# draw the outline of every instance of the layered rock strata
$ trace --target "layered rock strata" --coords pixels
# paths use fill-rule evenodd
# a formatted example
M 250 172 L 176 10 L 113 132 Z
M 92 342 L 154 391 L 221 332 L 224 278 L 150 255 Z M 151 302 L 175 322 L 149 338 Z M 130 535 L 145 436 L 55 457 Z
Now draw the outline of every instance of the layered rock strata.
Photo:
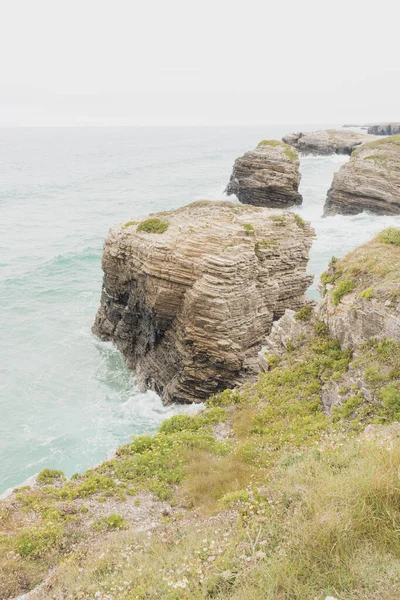
M 302 195 L 298 192 L 301 176 L 299 170 L 299 161 L 297 152 L 287 144 L 276 140 L 264 140 L 253 150 L 236 159 L 230 179 L 225 192 L 229 195 L 234 194 L 242 203 L 260 206 L 283 208 L 297 205 L 302 203 Z
M 385 123 L 372 124 L 368 126 L 368 133 L 376 135 L 389 135 L 387 136 L 393 135 L 400 134 L 400 122 L 389 122 Z
M 366 210 L 378 214 L 400 214 L 400 135 L 380 139 L 364 145 L 353 153 L 348 163 L 344 164 L 338 172 L 334 174 L 333 181 L 328 193 L 324 209 L 324 216 L 339 214 L 357 214 Z
M 332 263 L 322 277 L 322 290 L 324 297 L 318 308 L 318 316 L 328 326 L 333 337 L 337 338 L 343 347 L 350 348 L 355 351 L 369 339 L 393 339 L 400 342 L 400 246 L 384 240 L 396 239 L 394 232 L 398 232 L 398 241 L 400 245 L 400 231 L 388 229 L 372 241 L 358 248 L 341 260 Z
M 341 260 L 333 260 L 321 279 L 321 289 L 323 297 L 319 304 L 305 312 L 304 308 L 296 314 L 293 310 L 287 310 L 282 318 L 275 322 L 259 354 L 259 363 L 261 370 L 269 370 L 272 356 L 284 357 L 289 347 L 293 349 L 305 345 L 314 335 L 323 322 L 333 338 L 339 341 L 342 350 L 350 349 L 352 356 L 348 370 L 338 379 L 333 378 L 323 385 L 322 402 L 327 413 L 337 406 L 341 406 L 348 400 L 352 402 L 357 395 L 367 402 L 376 402 L 377 386 L 384 387 L 387 383 L 400 389 L 400 375 L 385 357 L 372 361 L 375 352 L 387 352 L 388 356 L 399 351 L 392 344 L 400 344 L 400 230 L 390 229 L 383 232 L 370 242 L 358 248 Z M 379 350 L 373 350 L 380 342 L 385 345 Z
M 339 130 L 320 130 L 322 131 L 290 133 L 282 138 L 284 142 L 296 148 L 302 154 L 326 155 L 335 154 L 343 154 L 351 155 L 354 149 L 362 144 L 372 141 L 374 138 L 370 135 L 358 132 Z
M 164 403 L 178 402 L 183 403 L 203 401 L 215 392 L 234 386 L 255 372 L 258 351 L 274 320 L 282 316 L 286 308 L 297 309 L 305 303 L 304 293 L 313 278 L 305 273 L 314 231 L 290 212 L 284 215 L 274 210 L 239 205 L 231 202 L 199 201 L 177 210 L 153 215 L 150 228 L 148 219 L 142 219 L 111 230 L 105 242 L 102 262 L 104 279 L 101 302 L 92 331 L 103 340 L 112 340 L 126 359 L 128 366 L 135 370 L 141 388 L 151 387 L 160 394 Z M 157 229 L 162 233 L 148 232 Z

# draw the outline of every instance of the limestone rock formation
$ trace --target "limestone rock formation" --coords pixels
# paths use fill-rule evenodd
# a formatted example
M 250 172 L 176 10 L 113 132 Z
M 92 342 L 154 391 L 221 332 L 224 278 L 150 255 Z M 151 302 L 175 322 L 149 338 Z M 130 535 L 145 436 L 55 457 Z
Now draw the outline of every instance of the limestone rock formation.
M 311 317 L 306 319 L 298 318 L 298 313 L 291 309 L 287 309 L 282 317 L 273 323 L 271 331 L 265 340 L 263 345 L 258 355 L 259 366 L 263 371 L 268 370 L 269 365 L 268 360 L 268 356 L 281 356 L 288 350 L 288 346 L 297 347 L 301 345 L 302 341 L 310 337 L 314 331 L 314 321 Z M 313 305 L 305 305 L 310 307 L 310 311 L 314 312 Z
M 237 384 L 256 371 L 257 353 L 274 320 L 282 316 L 286 308 L 298 309 L 305 303 L 304 293 L 313 278 L 305 273 L 314 231 L 296 215 L 269 209 L 245 206 L 230 202 L 198 201 L 177 210 L 153 215 L 111 230 L 105 242 L 103 256 L 104 281 L 101 302 L 92 331 L 103 340 L 112 340 L 123 354 L 129 367 L 134 368 L 141 388 L 151 387 L 160 394 L 164 403 L 202 401 L 214 393 Z
M 340 260 L 333 260 L 328 269 L 321 277 L 323 297 L 319 304 L 302 309 L 296 313 L 292 310 L 286 310 L 285 314 L 273 324 L 270 334 L 266 337 L 259 355 L 260 370 L 269 370 L 274 364 L 272 357 L 287 357 L 286 352 L 290 345 L 291 350 L 304 346 L 324 325 L 333 338 L 339 341 L 342 351 L 351 350 L 351 358 L 348 369 L 340 377 L 328 380 L 322 387 L 322 402 L 326 413 L 348 401 L 356 405 L 358 401 L 369 403 L 376 402 L 377 387 L 394 386 L 400 390 L 400 375 L 397 366 L 400 341 L 400 291 L 399 284 L 400 262 L 400 230 L 392 228 L 384 231 L 370 242 L 358 248 Z M 381 341 L 384 349 L 377 349 Z M 392 365 L 389 356 L 394 360 Z
M 338 172 L 334 174 L 332 185 L 328 192 L 327 198 L 324 209 L 324 216 L 338 214 L 357 214 L 365 210 L 378 214 L 400 214 L 400 135 L 380 139 L 364 145 L 353 153 L 348 163 L 344 164 Z
M 293 146 L 302 154 L 328 155 L 333 154 L 346 154 L 351 155 L 354 149 L 362 144 L 372 141 L 374 138 L 370 135 L 358 132 L 341 130 L 320 130 L 322 131 L 290 133 L 282 138 L 284 142 Z
M 395 229 L 387 229 L 370 242 L 360 247 L 339 261 L 333 262 L 322 277 L 324 297 L 318 308 L 318 315 L 328 326 L 333 337 L 337 338 L 343 346 L 356 350 L 369 339 L 391 339 L 400 342 L 400 292 L 398 276 L 400 269 L 400 231 Z
M 383 123 L 373 124 L 368 126 L 368 133 L 376 135 L 393 135 L 400 134 L 400 122 L 389 122 Z
M 297 152 L 288 145 L 276 140 L 263 140 L 254 150 L 247 152 L 241 157 L 237 158 L 234 164 L 233 171 L 225 191 L 229 195 L 235 194 L 241 203 L 259 206 L 284 208 L 302 203 L 302 195 L 298 192 L 301 176 L 299 170 L 299 161 Z

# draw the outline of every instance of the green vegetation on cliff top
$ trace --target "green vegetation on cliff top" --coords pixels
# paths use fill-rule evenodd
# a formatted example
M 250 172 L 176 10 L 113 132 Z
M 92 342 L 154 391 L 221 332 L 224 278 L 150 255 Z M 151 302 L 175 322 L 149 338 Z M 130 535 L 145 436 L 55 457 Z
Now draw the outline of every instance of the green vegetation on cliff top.
M 141 222 L 138 226 L 136 230 L 137 232 L 154 233 L 160 234 L 165 232 L 169 228 L 169 223 L 158 218 L 150 218 Z
M 278 140 L 263 140 L 259 142 L 258 146 L 282 147 L 284 151 L 286 157 L 291 161 L 298 160 L 298 155 L 296 151 L 293 147 L 288 144 L 285 143 Z

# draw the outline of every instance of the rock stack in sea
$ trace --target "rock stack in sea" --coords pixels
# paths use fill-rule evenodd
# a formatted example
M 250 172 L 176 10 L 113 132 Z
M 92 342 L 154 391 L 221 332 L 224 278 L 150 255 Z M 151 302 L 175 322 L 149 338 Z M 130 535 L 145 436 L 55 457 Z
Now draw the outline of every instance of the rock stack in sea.
M 373 124 L 368 126 L 368 133 L 376 135 L 393 135 L 400 134 L 400 122 L 388 122 L 384 123 Z
M 400 214 L 400 135 L 376 140 L 361 147 L 353 153 L 348 163 L 344 164 L 334 176 L 333 181 L 328 193 L 324 209 L 324 216 L 338 214 L 357 214 L 365 210 L 378 214 Z
M 100 339 L 113 341 L 126 359 L 128 366 L 134 369 L 141 387 L 150 387 L 160 394 L 164 403 L 203 401 L 214 393 L 239 383 L 254 372 L 261 343 L 270 330 L 273 320 L 279 318 L 287 308 L 298 309 L 305 303 L 304 293 L 313 279 L 305 272 L 314 231 L 296 215 L 275 210 L 241 205 L 229 202 L 198 201 L 174 211 L 155 214 L 110 231 L 104 246 L 103 260 L 104 280 L 102 296 L 93 331 Z
M 226 189 L 228 195 L 234 194 L 243 203 L 258 206 L 285 208 L 302 203 L 302 197 L 298 190 L 301 177 L 299 170 L 299 160 L 297 152 L 290 146 L 277 140 L 264 140 L 253 150 L 236 159 L 230 179 Z
M 339 130 L 323 130 L 312 132 L 300 132 L 288 134 L 282 138 L 284 142 L 295 147 L 301 154 L 329 155 L 332 154 L 346 154 L 350 155 L 356 147 L 373 140 L 373 136 L 358 132 Z

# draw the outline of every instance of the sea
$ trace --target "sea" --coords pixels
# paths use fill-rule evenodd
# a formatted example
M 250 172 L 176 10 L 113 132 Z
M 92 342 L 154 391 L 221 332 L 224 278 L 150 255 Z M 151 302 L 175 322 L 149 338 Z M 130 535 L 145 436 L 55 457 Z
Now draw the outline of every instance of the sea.
M 112 449 L 129 440 L 131 435 L 155 431 L 164 419 L 174 414 L 195 411 L 197 406 L 164 406 L 154 392 L 139 393 L 133 374 L 126 368 L 120 355 L 111 344 L 101 342 L 92 335 L 91 328 L 99 303 L 102 280 L 101 260 L 103 241 L 112 226 L 152 212 L 173 209 L 199 199 L 226 199 L 224 192 L 235 158 L 252 148 L 262 139 L 279 139 L 287 132 L 327 128 L 333 125 L 296 125 L 234 127 L 0 128 L 0 493 L 22 482 L 45 467 L 61 469 L 69 476 L 101 462 Z M 334 155 L 326 157 L 302 157 L 301 161 L 303 206 L 294 209 L 314 226 L 317 234 L 311 251 L 309 270 L 316 277 L 308 292 L 310 297 L 318 300 L 317 281 L 332 256 L 341 257 L 388 226 L 400 226 L 400 218 L 367 214 L 322 218 L 323 206 L 333 175 L 348 158 Z

